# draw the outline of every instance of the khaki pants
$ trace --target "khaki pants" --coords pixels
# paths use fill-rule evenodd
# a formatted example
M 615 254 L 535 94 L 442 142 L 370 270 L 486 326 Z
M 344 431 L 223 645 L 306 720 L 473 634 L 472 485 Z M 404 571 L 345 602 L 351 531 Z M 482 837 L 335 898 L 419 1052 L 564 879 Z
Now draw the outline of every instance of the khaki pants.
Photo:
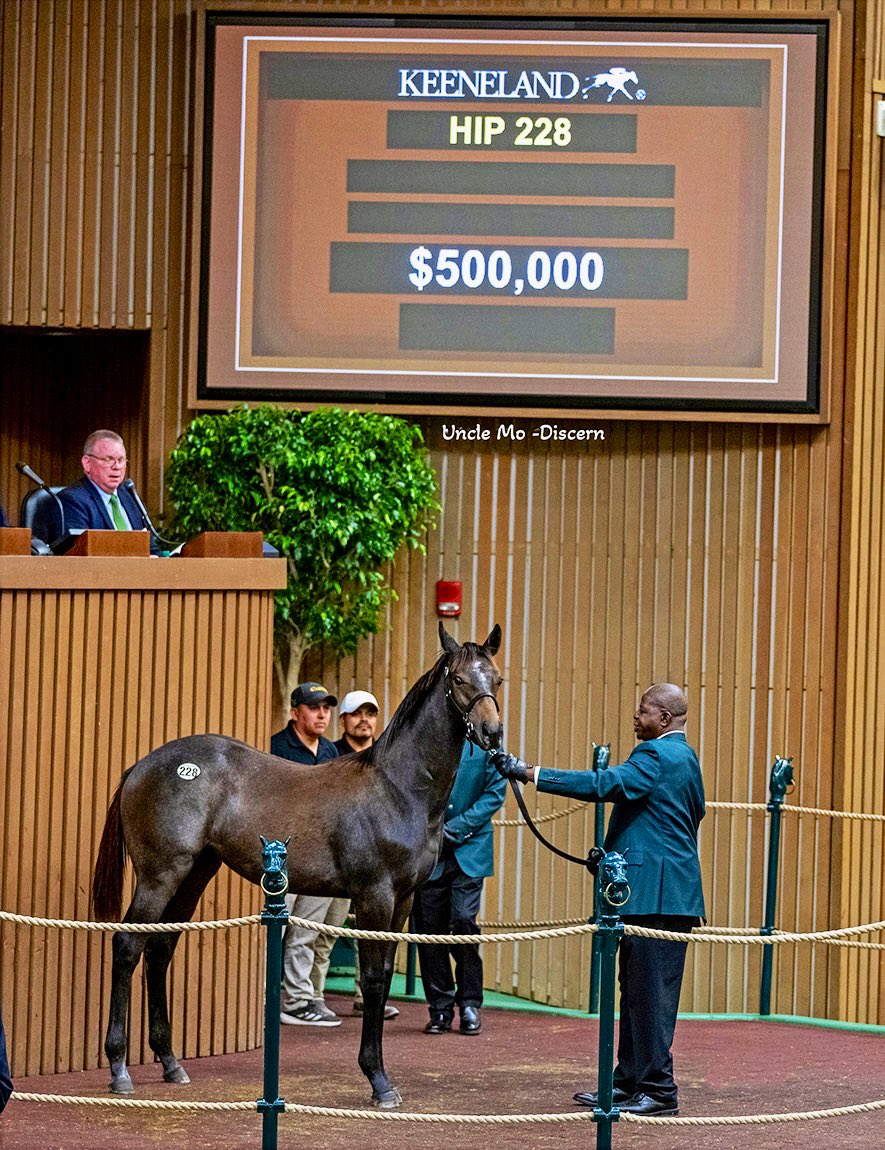
M 334 935 L 316 935 L 313 945 L 313 962 L 309 976 L 313 991 L 312 999 L 320 1001 L 324 1000 L 324 988 L 330 964 L 331 954 L 337 940 Z M 345 922 L 350 909 L 350 900 L 345 898 L 331 898 L 323 920 L 327 925 L 340 926 Z
M 315 930 L 289 924 L 286 928 L 283 941 L 283 958 L 281 1004 L 281 1011 L 291 1012 L 313 1001 L 315 997 L 311 977 L 315 954 L 315 944 L 318 936 Z M 326 897 L 286 894 L 287 914 L 320 923 L 324 923 L 333 899 Z

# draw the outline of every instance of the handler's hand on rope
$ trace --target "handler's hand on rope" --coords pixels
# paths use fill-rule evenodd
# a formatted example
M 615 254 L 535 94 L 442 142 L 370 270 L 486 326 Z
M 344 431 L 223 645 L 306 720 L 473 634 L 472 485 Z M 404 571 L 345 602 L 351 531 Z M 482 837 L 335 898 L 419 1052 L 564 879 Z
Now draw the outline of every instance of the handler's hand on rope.
M 528 773 L 528 764 L 514 755 L 500 749 L 493 752 L 490 756 L 490 760 L 498 772 L 507 779 L 513 779 L 524 784 L 529 782 Z

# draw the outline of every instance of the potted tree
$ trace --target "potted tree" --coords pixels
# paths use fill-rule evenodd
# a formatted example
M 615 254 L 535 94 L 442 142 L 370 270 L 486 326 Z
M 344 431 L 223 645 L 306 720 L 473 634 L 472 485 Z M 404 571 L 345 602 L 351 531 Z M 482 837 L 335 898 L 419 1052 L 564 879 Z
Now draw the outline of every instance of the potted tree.
M 285 710 L 307 652 L 323 643 L 333 655 L 353 654 L 360 639 L 378 631 L 383 608 L 396 596 L 383 571 L 403 545 L 423 548 L 423 538 L 437 510 L 436 481 L 419 428 L 401 419 L 384 415 L 325 408 L 306 413 L 265 405 L 197 416 L 185 429 L 171 455 L 168 482 L 179 537 L 190 537 L 207 530 L 260 531 L 288 563 L 288 585 L 275 596 L 275 664 L 281 703 Z

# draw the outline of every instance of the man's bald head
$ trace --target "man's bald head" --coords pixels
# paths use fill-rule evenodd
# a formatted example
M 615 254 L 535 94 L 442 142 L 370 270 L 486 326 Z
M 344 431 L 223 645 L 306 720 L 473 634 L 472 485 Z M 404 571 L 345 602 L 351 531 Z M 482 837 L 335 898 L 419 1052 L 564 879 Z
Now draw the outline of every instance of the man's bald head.
M 671 731 L 681 731 L 685 728 L 687 713 L 687 700 L 684 691 L 673 683 L 655 683 L 643 693 L 639 707 L 634 715 L 634 730 L 638 738 L 642 740 L 652 739 Z

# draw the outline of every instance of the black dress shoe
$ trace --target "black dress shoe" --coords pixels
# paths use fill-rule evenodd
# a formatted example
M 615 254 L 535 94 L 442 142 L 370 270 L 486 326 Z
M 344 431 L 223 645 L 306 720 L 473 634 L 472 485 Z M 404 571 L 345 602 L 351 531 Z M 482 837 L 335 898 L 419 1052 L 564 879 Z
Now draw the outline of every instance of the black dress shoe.
M 657 1099 L 643 1093 L 637 1093 L 630 1101 L 620 1105 L 620 1112 L 634 1114 L 645 1117 L 659 1117 L 674 1116 L 678 1114 L 678 1108 L 673 1100 L 667 1100 Z
M 429 1034 L 441 1034 L 451 1032 L 452 1028 L 452 1020 L 451 1016 L 443 1012 L 432 1012 L 428 1023 L 424 1029 L 424 1033 Z
M 460 1022 L 459 1029 L 460 1033 L 472 1036 L 480 1034 L 481 1030 L 481 1025 L 480 1008 L 472 1006 L 463 1006 L 460 1011 Z
M 598 1097 L 597 1092 L 581 1092 L 574 1095 L 574 1100 L 583 1106 L 594 1107 L 598 1106 Z M 612 1104 L 620 1106 L 623 1103 L 630 1101 L 633 1096 L 632 1094 L 614 1086 L 612 1096 Z

